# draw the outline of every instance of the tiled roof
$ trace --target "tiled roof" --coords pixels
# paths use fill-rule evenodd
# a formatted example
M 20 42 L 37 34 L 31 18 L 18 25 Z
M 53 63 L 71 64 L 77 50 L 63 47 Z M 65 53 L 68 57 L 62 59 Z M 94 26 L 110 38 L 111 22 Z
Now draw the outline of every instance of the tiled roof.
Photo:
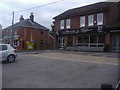
M 57 16 L 52 19 L 59 19 L 57 20 L 67 18 L 80 15 L 83 15 L 87 13 L 88 14 L 95 12 L 103 11 L 108 9 L 113 3 L 117 3 L 115 2 L 101 2 L 97 3 L 85 6 L 72 9 L 68 10 Z
M 20 27 L 25 27 L 37 29 L 45 30 L 49 30 L 49 29 L 35 22 L 33 22 L 29 19 L 24 19 L 26 20 L 23 20 L 19 22 L 14 24 L 13 27 L 13 28 Z M 6 28 L 3 30 L 7 29 L 12 28 L 12 26 L 10 26 Z

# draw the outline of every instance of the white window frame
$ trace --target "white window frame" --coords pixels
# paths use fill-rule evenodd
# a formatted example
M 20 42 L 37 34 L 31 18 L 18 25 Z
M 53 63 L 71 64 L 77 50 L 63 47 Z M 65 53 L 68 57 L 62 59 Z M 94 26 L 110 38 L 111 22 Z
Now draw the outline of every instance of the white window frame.
M 64 20 L 61 20 L 60 23 L 60 29 L 64 29 Z
M 103 13 L 98 13 L 97 16 L 97 25 L 103 25 Z M 101 14 L 101 20 L 98 19 L 100 18 L 98 18 Z
M 85 16 L 81 16 L 80 19 L 80 27 L 85 27 Z
M 15 47 L 19 46 L 19 41 L 20 40 L 16 39 L 13 41 L 13 46 Z M 17 40 L 17 43 L 16 41 Z
M 67 29 L 70 28 L 71 23 L 71 19 L 67 19 L 66 22 L 66 27 Z
M 94 15 L 89 15 L 88 18 L 88 26 L 93 26 L 94 24 Z

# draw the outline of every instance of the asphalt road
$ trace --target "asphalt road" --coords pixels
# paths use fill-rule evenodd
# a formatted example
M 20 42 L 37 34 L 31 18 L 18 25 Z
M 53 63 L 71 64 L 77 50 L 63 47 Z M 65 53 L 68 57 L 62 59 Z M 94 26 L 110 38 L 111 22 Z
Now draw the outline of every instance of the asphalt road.
M 112 84 L 115 88 L 116 83 L 117 85 L 118 77 L 118 66 L 115 64 L 106 64 L 90 62 L 86 62 L 82 61 L 74 60 L 68 58 L 58 57 L 60 58 L 54 58 L 54 56 L 50 56 L 48 52 L 46 55 L 48 54 L 49 55 L 45 57 L 41 57 L 44 55 L 40 54 L 31 54 L 19 55 L 16 62 L 11 64 L 4 62 L 2 66 L 2 76 L 3 74 L 2 80 L 2 84 L 3 88 L 100 88 L 101 84 L 106 83 Z M 73 57 L 70 55 L 68 55 L 68 57 Z M 89 60 L 89 55 L 88 58 Z M 58 55 L 59 57 L 59 54 Z

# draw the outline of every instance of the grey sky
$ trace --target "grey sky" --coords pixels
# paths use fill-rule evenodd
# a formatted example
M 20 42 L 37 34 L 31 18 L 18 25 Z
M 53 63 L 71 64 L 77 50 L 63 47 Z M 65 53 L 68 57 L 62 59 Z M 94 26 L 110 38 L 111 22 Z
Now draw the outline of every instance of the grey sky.
M 11 25 L 12 19 L 12 14 L 9 13 L 12 13 L 14 10 L 14 12 L 22 10 L 27 9 L 38 6 L 46 4 L 57 1 L 57 3 L 55 3 L 41 7 L 33 9 L 26 11 L 15 13 L 15 18 L 14 23 L 18 22 L 19 20 L 20 15 L 23 15 L 25 19 L 28 18 L 29 18 L 30 13 L 33 12 L 35 17 L 35 21 L 41 24 L 42 25 L 47 26 L 45 27 L 50 28 L 50 24 L 51 25 L 53 20 L 52 18 L 57 15 L 67 10 L 72 8 L 79 7 L 90 4 L 103 1 L 107 1 L 105 0 L 98 0 L 100 1 L 96 0 L 70 0 L 72 1 L 68 0 L 1 0 L 0 3 L 0 25 L 1 23 L 3 28 L 4 28 L 10 25 Z M 9 14 L 11 15 L 8 15 Z

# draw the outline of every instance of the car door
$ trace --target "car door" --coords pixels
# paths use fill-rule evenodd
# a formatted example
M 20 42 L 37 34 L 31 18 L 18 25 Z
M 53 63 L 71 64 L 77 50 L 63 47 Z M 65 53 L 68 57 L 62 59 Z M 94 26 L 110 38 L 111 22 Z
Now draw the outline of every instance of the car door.
M 2 60 L 6 60 L 7 58 L 8 52 L 7 48 L 8 49 L 7 45 L 2 45 Z

